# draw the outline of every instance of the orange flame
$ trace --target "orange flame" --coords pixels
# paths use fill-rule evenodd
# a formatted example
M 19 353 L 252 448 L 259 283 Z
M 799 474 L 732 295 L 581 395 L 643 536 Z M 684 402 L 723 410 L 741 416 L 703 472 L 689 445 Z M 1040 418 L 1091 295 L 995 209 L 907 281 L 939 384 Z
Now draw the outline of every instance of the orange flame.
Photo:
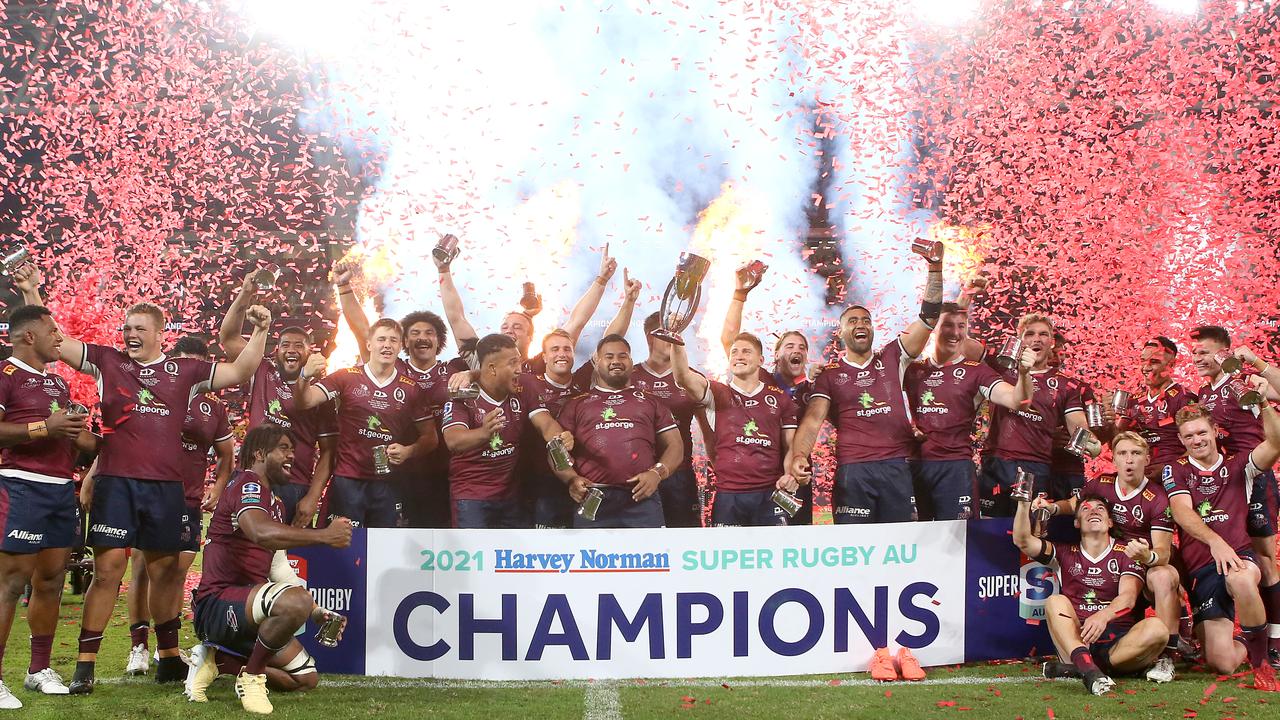
M 334 348 L 327 359 L 326 372 L 331 372 L 341 368 L 354 366 L 362 363 L 360 351 L 366 340 L 356 338 L 344 318 L 339 316 L 335 339 Z M 378 317 L 374 303 L 372 298 L 366 298 L 363 304 L 363 308 L 366 318 L 374 319 Z

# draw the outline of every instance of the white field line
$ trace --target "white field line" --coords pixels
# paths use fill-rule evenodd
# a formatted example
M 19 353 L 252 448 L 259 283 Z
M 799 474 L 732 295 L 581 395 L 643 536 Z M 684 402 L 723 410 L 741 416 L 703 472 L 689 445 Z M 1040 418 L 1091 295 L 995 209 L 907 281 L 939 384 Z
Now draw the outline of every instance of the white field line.
M 427 678 L 400 678 L 373 676 L 322 675 L 320 687 L 361 688 L 494 689 L 589 689 L 601 687 L 616 689 L 626 687 L 668 687 L 717 688 L 727 684 L 731 688 L 737 687 L 818 688 L 822 687 L 843 688 L 930 686 L 961 686 L 1015 684 L 1038 682 L 1052 682 L 1038 675 L 1027 675 L 996 677 L 936 677 L 917 682 L 895 682 L 887 683 L 865 679 L 836 679 L 832 680 L 769 678 L 744 679 L 722 678 L 623 680 L 589 680 L 539 681 L 521 680 L 498 681 L 478 680 L 458 680 Z M 99 685 L 154 683 L 150 678 L 137 678 L 109 677 L 96 680 Z M 1070 683 L 1078 683 L 1078 679 L 1068 679 Z
M 584 691 L 584 703 L 583 720 L 622 720 L 620 699 L 617 685 L 613 683 L 597 683 L 588 686 Z

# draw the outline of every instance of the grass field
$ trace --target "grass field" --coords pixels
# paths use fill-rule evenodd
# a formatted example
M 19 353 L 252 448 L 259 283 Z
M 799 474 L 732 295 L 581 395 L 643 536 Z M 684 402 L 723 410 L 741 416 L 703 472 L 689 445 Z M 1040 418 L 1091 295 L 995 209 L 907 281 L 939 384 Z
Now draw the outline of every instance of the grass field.
M 477 718 L 648 718 L 687 717 L 774 720 L 781 718 L 888 718 L 895 720 L 956 717 L 1007 718 L 1202 718 L 1280 718 L 1280 694 L 1265 694 L 1242 687 L 1247 678 L 1225 679 L 1202 673 L 1182 672 L 1178 681 L 1160 688 L 1141 679 L 1121 679 L 1116 692 L 1103 698 L 1089 697 L 1077 680 L 1039 680 L 1039 665 L 1028 662 L 930 669 L 927 682 L 878 684 L 859 674 L 782 678 L 539 682 L 505 683 L 327 676 L 312 694 L 272 694 L 277 717 L 335 720 L 370 717 Z M 230 678 L 220 678 L 211 690 L 208 705 L 188 704 L 179 687 L 155 685 L 150 679 L 123 678 L 129 640 L 122 602 L 101 646 L 96 693 L 87 697 L 42 697 L 21 689 L 29 653 L 24 608 L 20 608 L 6 652 L 4 679 L 26 707 L 13 715 L 42 719 L 244 718 Z M 53 665 L 68 681 L 74 666 L 81 597 L 66 595 L 53 655 Z M 182 641 L 186 648 L 195 643 L 189 623 L 184 622 Z

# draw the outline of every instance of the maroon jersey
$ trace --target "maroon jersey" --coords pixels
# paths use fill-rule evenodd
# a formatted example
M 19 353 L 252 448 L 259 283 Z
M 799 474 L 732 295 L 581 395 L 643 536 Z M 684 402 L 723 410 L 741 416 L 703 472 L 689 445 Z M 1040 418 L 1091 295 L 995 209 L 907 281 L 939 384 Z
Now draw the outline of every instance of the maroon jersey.
M 826 366 L 815 382 L 810 398 L 827 398 L 831 404 L 830 414 L 837 433 L 837 455 L 839 464 L 906 458 L 914 454 L 915 443 L 910 412 L 906 404 L 903 389 L 903 379 L 906 368 L 912 359 L 903 348 L 898 338 L 873 355 L 865 365 L 854 365 L 844 357 Z
M 670 368 L 662 374 L 655 373 L 642 362 L 634 366 L 631 381 L 633 387 L 664 405 L 672 415 L 678 427 L 685 451 L 680 468 L 692 468 L 692 441 L 691 424 L 694 416 L 698 411 L 698 404 L 685 393 L 684 389 L 678 385 Z
M 388 479 L 389 475 L 380 476 L 375 472 L 372 454 L 373 447 L 395 443 L 406 445 L 413 443 L 418 435 L 415 423 L 432 418 L 430 409 L 417 383 L 396 368 L 388 380 L 379 384 L 370 373 L 366 365 L 339 370 L 314 384 L 331 400 L 336 401 L 338 410 L 338 445 L 334 475 L 361 480 Z
M 249 540 L 239 528 L 239 519 L 245 512 L 264 512 L 277 523 L 283 523 L 284 506 L 264 480 L 251 471 L 240 471 L 233 477 L 220 497 L 211 518 L 204 553 L 201 581 L 194 594 L 196 601 L 231 587 L 258 585 L 268 580 L 274 552 Z
M 783 438 L 785 430 L 794 430 L 798 423 L 796 404 L 781 388 L 771 383 L 761 383 L 750 393 L 717 381 L 711 381 L 700 403 L 705 409 L 715 437 L 715 470 L 718 490 L 728 492 L 754 492 L 772 490 L 783 473 Z
M 1199 514 L 1203 522 L 1237 552 L 1251 549 L 1251 540 L 1247 532 L 1248 496 L 1253 480 L 1262 472 L 1253 465 L 1248 452 L 1231 455 L 1220 455 L 1217 463 L 1211 468 L 1202 468 L 1185 455 L 1163 469 L 1163 484 L 1170 500 L 1182 493 L 1191 499 L 1193 509 Z M 1180 551 L 1184 564 L 1192 572 L 1214 562 L 1209 547 L 1179 527 L 1178 534 Z
M 71 401 L 70 389 L 64 379 L 53 373 L 40 371 L 12 357 L 0 363 L 0 409 L 4 422 L 22 424 L 45 421 L 54 413 L 65 409 Z M 14 478 L 38 482 L 61 484 L 73 482 L 73 468 L 77 452 L 73 441 L 52 436 L 0 448 L 0 474 Z
M 1061 374 L 1056 367 L 1043 371 L 1031 373 L 1034 390 L 1031 404 L 1015 412 L 1000 406 L 992 406 L 991 429 L 988 436 L 988 448 L 994 450 L 997 457 L 1008 460 L 1023 460 L 1047 464 L 1051 462 L 1055 431 L 1068 412 L 1084 410 L 1079 382 Z M 1006 381 L 1016 382 L 1016 371 L 1010 371 L 1003 376 Z
M 97 378 L 100 391 L 104 439 L 98 459 L 98 473 L 136 479 L 179 482 L 187 475 L 188 460 L 181 444 L 182 427 L 192 398 L 210 389 L 216 366 L 204 360 L 161 356 L 146 364 L 138 363 L 119 350 L 85 342 L 83 360 L 80 370 Z
M 1132 430 L 1139 433 L 1149 445 L 1151 455 L 1149 466 L 1157 469 L 1173 462 L 1183 455 L 1184 449 L 1179 438 L 1175 419 L 1177 412 L 1197 400 L 1196 396 L 1185 390 L 1180 384 L 1171 383 L 1153 396 L 1144 391 L 1134 392 L 1124 416 L 1129 422 Z
M 1116 476 L 1112 474 L 1089 479 L 1082 489 L 1081 496 L 1095 494 L 1105 498 L 1111 504 L 1111 514 L 1121 543 L 1141 538 L 1151 544 L 1153 532 L 1173 532 L 1174 525 L 1167 495 L 1163 487 L 1144 478 L 1137 488 L 1126 494 L 1122 494 Z
M 208 467 L 208 450 L 216 443 L 231 438 L 231 433 L 225 404 L 212 393 L 204 393 L 192 399 L 184 421 L 182 439 L 183 450 L 188 459 L 188 473 L 183 477 L 185 497 L 188 507 L 198 507 L 203 498 Z
M 1003 381 L 995 370 L 981 362 L 961 359 L 940 366 L 928 358 L 911 363 L 906 374 L 906 386 L 917 428 L 926 435 L 920 449 L 923 460 L 963 460 L 973 458 L 972 435 L 978 408 L 984 399 L 989 399 L 996 386 Z
M 616 390 L 598 387 L 568 399 L 559 416 L 559 423 L 575 437 L 573 454 L 578 474 L 595 484 L 622 485 L 630 478 L 653 467 L 658 459 L 656 437 L 661 433 L 679 427 L 668 407 L 634 386 Z
M 1059 576 L 1060 593 L 1074 604 L 1077 617 L 1081 623 L 1094 614 L 1105 609 L 1119 594 L 1121 578 L 1126 575 L 1132 576 L 1145 583 L 1145 574 L 1141 566 L 1125 554 L 1121 545 L 1112 543 L 1098 558 L 1092 557 L 1078 545 L 1070 545 L 1063 543 L 1053 543 L 1053 565 Z M 1131 611 L 1112 620 L 1111 624 L 1120 628 L 1130 627 L 1138 620 Z
M 318 457 L 317 445 L 319 438 L 335 436 L 338 432 L 334 402 L 329 401 L 304 411 L 296 408 L 293 395 L 294 385 L 282 378 L 275 363 L 265 358 L 257 368 L 251 380 L 249 406 L 249 428 L 268 423 L 288 429 L 294 445 L 294 459 L 290 474 L 290 484 L 309 486 L 313 478 Z
M 436 361 L 429 369 L 421 370 L 405 359 L 397 359 L 397 368 L 418 385 L 434 419 L 437 444 L 434 450 L 424 457 L 411 459 L 396 471 L 400 474 L 418 479 L 431 477 L 442 478 L 448 471 L 450 461 L 447 447 L 442 434 L 444 406 L 448 401 L 448 380 L 452 375 L 469 369 L 463 360 L 456 358 L 447 362 Z
M 540 403 L 538 396 L 530 386 L 521 384 L 518 392 L 498 401 L 482 390 L 477 398 L 464 401 L 451 401 L 446 403 L 443 418 L 443 429 L 454 427 L 473 429 L 482 427 L 484 416 L 495 409 L 500 409 L 506 417 L 506 424 L 500 431 L 496 432 L 482 445 L 467 452 L 453 454 L 450 460 L 449 475 L 452 498 L 466 500 L 489 500 L 510 498 L 519 487 L 515 472 L 520 452 L 521 438 L 529 418 L 547 410 Z
M 1213 421 L 1218 426 L 1219 448 L 1222 453 L 1249 453 L 1263 441 L 1264 435 L 1261 421 L 1254 408 L 1244 409 L 1239 406 L 1237 390 L 1229 383 L 1230 377 L 1224 375 L 1217 384 L 1206 384 L 1198 391 L 1199 404 L 1211 413 Z
M 521 385 L 530 388 L 537 398 L 539 404 L 554 416 L 558 416 L 568 398 L 584 391 L 585 387 L 577 383 L 577 374 L 565 385 L 558 384 L 545 374 L 536 374 L 527 373 L 522 375 L 520 381 Z M 543 476 L 553 476 L 546 448 L 546 443 L 537 429 L 530 425 L 526 425 L 522 439 L 522 445 L 519 456 L 519 472 L 522 477 Z

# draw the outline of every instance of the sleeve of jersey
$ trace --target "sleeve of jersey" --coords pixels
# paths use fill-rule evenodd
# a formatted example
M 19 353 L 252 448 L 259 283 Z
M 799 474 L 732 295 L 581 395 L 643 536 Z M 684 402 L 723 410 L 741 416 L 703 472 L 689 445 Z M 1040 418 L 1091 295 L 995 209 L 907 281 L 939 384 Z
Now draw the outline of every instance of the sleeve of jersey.
M 323 437 L 336 436 L 338 433 L 336 409 L 332 401 L 326 401 L 315 410 L 316 418 L 317 437 Z
M 1247 482 L 1251 483 L 1260 475 L 1265 471 L 1256 466 L 1252 458 L 1252 453 L 1248 454 L 1243 454 L 1237 459 L 1233 458 L 1240 467 L 1240 470 L 1243 474 Z
M 110 350 L 103 346 L 90 343 L 83 343 L 83 349 L 82 362 L 78 370 L 84 373 L 90 374 L 96 378 L 101 380 L 101 373 L 100 368 L 104 366 L 105 361 L 104 356 Z
M 708 380 L 703 396 L 699 398 L 692 398 L 699 407 L 713 411 L 718 407 L 724 406 L 729 400 L 729 396 L 730 392 L 728 387 L 718 381 Z
M 656 433 L 660 433 L 677 428 L 677 424 L 672 413 L 662 404 L 651 398 L 649 401 L 655 413 L 655 420 L 654 425 Z M 690 449 L 686 447 L 685 452 L 689 452 Z
M 417 388 L 415 383 L 414 391 L 415 401 L 413 407 L 413 422 L 416 423 L 425 421 L 433 418 L 433 414 L 430 401 L 425 391 Z
M 216 419 L 214 436 L 215 438 L 214 442 L 222 442 L 232 437 L 229 422 L 225 405 L 220 402 L 216 406 Z
M 1121 572 L 1121 576 L 1129 575 L 1135 577 L 1141 581 L 1145 582 L 1145 569 L 1134 560 L 1125 556 L 1122 566 Z
M 521 391 L 521 402 L 523 406 L 527 408 L 526 414 L 529 418 L 540 413 L 545 413 L 549 412 L 539 395 L 531 385 L 523 385 Z
M 238 518 L 249 510 L 260 510 L 270 515 L 270 488 L 264 490 L 259 482 L 241 482 L 235 489 L 230 510 L 233 523 L 238 529 Z
M 1171 509 L 1169 505 L 1168 496 L 1166 492 L 1162 492 L 1162 488 L 1156 488 L 1151 491 L 1157 496 L 1152 508 L 1151 527 L 1151 531 L 1172 532 L 1174 531 Z
M 445 404 L 441 422 L 441 430 L 453 427 L 461 427 L 465 429 L 471 429 L 470 411 L 461 403 L 450 401 Z
M 818 376 L 818 377 L 813 383 L 811 392 L 809 394 L 809 399 L 821 397 L 828 400 L 832 400 L 834 388 L 831 387 L 834 369 L 828 368 Z
M 12 375 L 5 373 L 0 373 L 0 413 L 6 412 L 7 405 L 10 403 L 11 381 Z M 12 368 L 16 367 L 11 364 L 7 368 Z
M 195 360 L 191 365 L 192 390 L 191 391 L 192 397 L 211 390 L 216 369 L 216 364 L 211 362 L 200 360 Z
M 327 399 L 331 401 L 338 397 L 344 388 L 348 374 L 344 372 L 339 372 L 326 376 L 313 385 L 322 391 L 325 395 Z
M 1072 412 L 1083 411 L 1084 403 L 1082 398 L 1080 385 L 1074 382 L 1062 383 L 1060 394 L 1061 413 L 1063 417 Z
M 901 335 L 883 348 L 881 355 L 882 361 L 887 365 L 896 365 L 900 370 L 905 368 L 916 358 L 907 352 L 901 341 Z
M 1175 473 L 1171 465 L 1166 465 L 1162 472 L 1162 484 L 1166 492 L 1167 497 L 1171 500 L 1175 496 L 1181 494 L 1190 495 L 1190 491 L 1185 484 Z
M 800 413 L 798 405 L 793 399 L 783 394 L 780 398 L 781 422 L 782 429 L 794 429 L 798 427 Z
M 985 399 L 990 399 L 992 393 L 999 383 L 1004 382 L 1004 378 L 986 363 L 979 362 L 975 368 L 978 375 L 978 379 L 979 391 Z

